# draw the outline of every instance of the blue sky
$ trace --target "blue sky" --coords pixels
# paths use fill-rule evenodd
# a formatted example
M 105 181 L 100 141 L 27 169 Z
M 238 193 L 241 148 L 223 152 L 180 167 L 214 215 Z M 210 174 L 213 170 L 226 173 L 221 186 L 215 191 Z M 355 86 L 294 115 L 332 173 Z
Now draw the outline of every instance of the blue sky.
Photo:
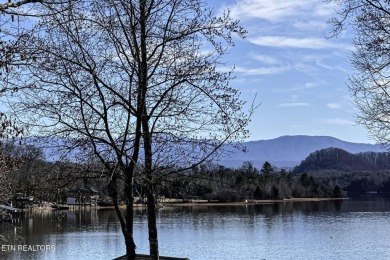
M 256 94 L 256 102 L 261 103 L 253 116 L 249 127 L 251 134 L 250 140 L 272 139 L 284 135 L 323 135 L 332 136 L 347 141 L 355 142 L 374 143 L 368 136 L 368 132 L 363 126 L 355 124 L 355 116 L 358 111 L 354 106 L 346 85 L 347 77 L 353 73 L 347 60 L 352 50 L 351 37 L 352 31 L 346 31 L 337 38 L 327 39 L 332 28 L 326 21 L 334 15 L 336 6 L 324 3 L 324 0 L 209 0 L 209 4 L 215 8 L 216 12 L 220 12 L 225 9 L 230 9 L 233 17 L 240 20 L 242 25 L 248 32 L 247 37 L 243 39 L 237 37 L 235 41 L 236 45 L 225 58 L 229 66 L 235 66 L 236 79 L 231 82 L 232 86 L 241 90 L 243 99 L 251 103 Z
M 326 39 L 332 27 L 326 22 L 330 17 L 335 15 L 336 6 L 325 3 L 321 0 L 230 0 L 220 1 L 214 0 L 209 3 L 219 10 L 230 8 L 232 17 L 239 19 L 248 33 L 245 39 L 235 39 L 236 47 L 229 50 L 229 54 L 225 57 L 229 65 L 236 65 L 235 74 L 237 78 L 232 82 L 233 86 L 241 90 L 243 99 L 251 101 L 257 92 L 257 100 L 261 105 L 254 114 L 250 126 L 251 136 L 250 140 L 270 139 L 285 135 L 329 135 L 343 140 L 355 142 L 375 142 L 369 138 L 367 129 L 355 123 L 356 111 L 346 85 L 347 78 L 352 72 L 348 59 L 352 49 L 351 38 L 352 31 L 346 31 L 337 38 Z

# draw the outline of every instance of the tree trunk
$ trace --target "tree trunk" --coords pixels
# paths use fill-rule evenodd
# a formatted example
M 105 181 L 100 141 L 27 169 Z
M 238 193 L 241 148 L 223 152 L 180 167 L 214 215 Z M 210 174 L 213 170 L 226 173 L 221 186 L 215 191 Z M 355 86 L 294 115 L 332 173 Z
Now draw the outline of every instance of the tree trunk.
M 158 240 L 158 236 L 156 220 L 156 209 L 155 186 L 155 182 L 152 169 L 152 142 L 148 122 L 145 116 L 142 121 L 143 125 L 144 138 L 145 166 L 145 175 L 147 182 L 147 205 L 148 223 L 149 241 L 150 253 L 152 260 L 158 260 L 159 258 Z
M 156 205 L 155 190 L 155 186 L 152 169 L 152 150 L 151 139 L 150 134 L 144 134 L 144 139 L 145 161 L 145 174 L 147 181 L 147 209 L 148 223 L 149 241 L 150 253 L 152 260 L 159 260 L 158 236 L 156 220 Z M 149 129 L 147 120 L 143 119 L 143 127 L 144 133 L 149 133 Z
M 145 161 L 145 168 L 144 172 L 147 183 L 147 202 L 148 224 L 149 239 L 150 255 L 153 260 L 158 260 L 159 258 L 158 241 L 156 219 L 156 210 L 154 190 L 154 184 L 152 168 L 153 157 L 152 150 L 152 138 L 149 126 L 149 117 L 147 111 L 146 100 L 148 85 L 147 42 L 147 33 L 146 29 L 147 21 L 147 9 L 146 7 L 147 1 L 143 0 L 139 1 L 140 19 L 140 30 L 141 34 L 140 39 L 140 55 L 139 82 L 139 89 L 141 94 L 142 116 L 141 120 L 143 133 Z
M 159 258 L 158 234 L 157 230 L 156 215 L 156 204 L 155 197 L 151 189 L 149 189 L 147 196 L 147 204 L 148 222 L 149 242 L 150 252 L 151 258 L 154 260 L 158 260 Z
M 126 213 L 124 218 L 119 208 L 118 201 L 118 189 L 116 181 L 116 177 L 114 176 L 110 183 L 108 187 L 110 195 L 114 204 L 115 210 L 121 225 L 121 230 L 125 240 L 126 252 L 126 260 L 135 260 L 136 253 L 135 252 L 136 247 L 134 242 L 133 233 L 133 221 L 134 217 L 133 212 L 134 199 L 132 190 L 133 188 L 133 180 L 127 176 L 125 186 L 125 195 L 127 202 Z
M 127 203 L 125 219 L 126 225 L 126 230 L 128 234 L 127 239 L 125 239 L 127 260 L 135 260 L 135 254 L 136 256 L 135 250 L 136 248 L 133 236 L 133 228 L 134 214 L 133 209 L 134 205 L 133 186 L 132 179 L 130 184 L 126 183 L 125 192 Z

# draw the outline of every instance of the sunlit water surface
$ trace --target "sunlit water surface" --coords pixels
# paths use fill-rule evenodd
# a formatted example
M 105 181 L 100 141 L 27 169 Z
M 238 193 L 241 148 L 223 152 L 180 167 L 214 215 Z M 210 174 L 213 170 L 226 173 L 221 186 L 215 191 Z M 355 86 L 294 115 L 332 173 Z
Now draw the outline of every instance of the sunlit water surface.
M 390 259 L 390 198 L 374 196 L 365 196 L 344 201 L 337 201 L 282 203 L 267 205 L 227 206 L 166 207 L 160 210 L 158 218 L 160 249 L 160 255 L 187 257 L 192 260 L 227 259 Z M 19 229 L 2 228 L 3 234 L 9 234 L 9 240 L 1 245 L 0 259 L 112 259 L 125 253 L 124 240 L 114 211 L 110 209 L 75 209 L 67 211 L 48 211 L 25 213 Z M 136 211 L 135 228 L 135 238 L 138 253 L 148 253 L 146 211 L 141 209 Z M 9 245 L 55 245 L 54 250 L 40 251 L 7 250 L 4 246 Z M 14 242 L 15 234 L 21 237 Z

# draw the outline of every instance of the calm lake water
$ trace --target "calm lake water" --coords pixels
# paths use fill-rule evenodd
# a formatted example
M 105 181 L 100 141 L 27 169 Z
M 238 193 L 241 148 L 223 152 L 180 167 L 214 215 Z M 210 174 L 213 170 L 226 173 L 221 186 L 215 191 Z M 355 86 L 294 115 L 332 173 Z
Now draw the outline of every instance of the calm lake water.
M 269 205 L 225 206 L 167 207 L 159 211 L 159 234 L 161 255 L 187 257 L 192 260 L 227 259 L 390 259 L 390 198 L 368 195 L 344 201 L 281 203 Z M 110 209 L 84 209 L 78 210 L 25 213 L 20 224 L 21 229 L 7 229 L 12 234 L 18 234 L 23 238 L 16 241 L 3 242 L 0 254 L 0 259 L 112 259 L 124 254 L 125 248 L 119 225 L 114 211 Z M 139 253 L 146 253 L 148 249 L 146 214 L 145 210 L 136 210 L 135 237 Z M 28 248 L 27 245 L 53 245 L 41 252 L 42 248 Z M 12 250 L 11 245 L 25 245 L 24 249 Z

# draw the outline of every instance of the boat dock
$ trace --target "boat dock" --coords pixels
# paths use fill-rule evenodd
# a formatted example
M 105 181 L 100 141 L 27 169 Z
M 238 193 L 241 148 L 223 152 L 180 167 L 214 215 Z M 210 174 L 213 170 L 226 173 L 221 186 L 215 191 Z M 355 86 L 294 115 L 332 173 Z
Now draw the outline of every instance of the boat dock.
M 12 223 L 16 223 L 20 221 L 20 218 L 17 216 L 19 215 L 14 213 L 19 213 L 23 211 L 20 209 L 5 205 L 0 205 L 0 210 L 2 210 L 8 212 L 0 217 L 0 221 Z
M 21 209 L 12 207 L 10 206 L 4 205 L 0 205 L 0 210 L 2 209 L 7 211 L 10 212 L 14 213 L 21 212 Z

